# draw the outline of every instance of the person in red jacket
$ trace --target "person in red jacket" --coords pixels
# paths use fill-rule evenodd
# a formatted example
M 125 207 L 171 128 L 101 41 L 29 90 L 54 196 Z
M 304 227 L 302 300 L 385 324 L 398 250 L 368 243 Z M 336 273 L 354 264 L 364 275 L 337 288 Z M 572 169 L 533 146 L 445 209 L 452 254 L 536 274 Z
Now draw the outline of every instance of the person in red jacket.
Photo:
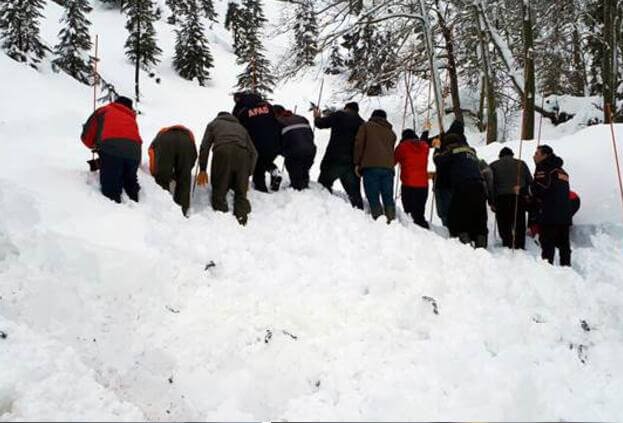
M 123 189 L 131 200 L 138 202 L 138 195 L 140 188 L 137 179 L 137 171 L 141 161 L 141 146 L 142 142 L 136 120 L 136 113 L 133 109 L 132 100 L 126 97 L 120 96 L 114 102 L 95 110 L 84 125 L 81 137 L 82 142 L 89 148 L 98 153 L 100 160 L 100 182 L 103 195 L 118 203 L 121 203 L 121 195 Z
M 430 147 L 428 141 L 428 133 L 426 130 L 419 139 L 416 134 L 412 129 L 405 129 L 402 134 L 402 139 L 394 153 L 395 163 L 400 164 L 401 194 L 401 198 L 404 211 L 411 215 L 414 223 L 424 228 L 428 229 L 429 225 L 425 218 L 425 207 L 428 195 L 428 173 L 427 168 L 429 152 Z

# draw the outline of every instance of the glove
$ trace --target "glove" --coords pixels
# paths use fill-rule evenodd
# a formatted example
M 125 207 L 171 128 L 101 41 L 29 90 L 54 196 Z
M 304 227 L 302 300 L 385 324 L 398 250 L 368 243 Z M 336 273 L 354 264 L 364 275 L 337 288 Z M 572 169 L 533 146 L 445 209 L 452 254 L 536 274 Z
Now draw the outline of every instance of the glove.
M 198 174 L 197 179 L 197 185 L 202 186 L 202 187 L 207 185 L 208 183 L 208 174 L 205 172 L 207 171 L 202 171 Z
M 355 166 L 355 167 L 354 171 L 357 177 L 361 178 L 361 173 L 360 168 L 359 166 Z

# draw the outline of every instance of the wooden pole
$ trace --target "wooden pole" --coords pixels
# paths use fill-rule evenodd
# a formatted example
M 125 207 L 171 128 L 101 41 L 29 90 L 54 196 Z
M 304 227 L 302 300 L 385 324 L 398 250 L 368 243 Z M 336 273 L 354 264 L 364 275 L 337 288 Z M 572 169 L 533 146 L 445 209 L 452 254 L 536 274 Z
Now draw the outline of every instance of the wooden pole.
M 541 136 L 542 125 L 543 117 L 543 113 L 540 113 L 539 122 L 538 134 L 537 141 L 537 147 L 540 146 Z M 542 94 L 541 108 L 543 111 L 544 103 L 544 97 Z
M 95 40 L 94 50 L 93 65 L 93 110 L 95 111 L 97 104 L 97 89 L 99 84 L 98 69 L 98 36 L 96 33 Z
M 516 173 L 517 173 L 515 188 L 517 190 L 515 193 L 515 201 L 512 232 L 512 250 L 515 251 L 516 237 L 516 230 L 518 209 L 520 185 L 521 179 L 521 172 L 522 168 L 521 164 L 523 141 L 523 136 L 521 136 L 520 139 L 519 155 L 518 156 L 517 169 Z M 523 120 L 523 114 L 525 113 L 525 109 L 522 109 L 522 122 Z
M 623 207 L 623 184 L 618 156 L 615 133 L 614 129 L 613 116 L 611 105 L 608 102 L 605 106 L 606 111 L 609 117 L 609 124 L 611 129 L 611 133 L 612 141 L 614 152 L 615 163 L 617 171 L 619 189 L 621 197 L 622 205 Z

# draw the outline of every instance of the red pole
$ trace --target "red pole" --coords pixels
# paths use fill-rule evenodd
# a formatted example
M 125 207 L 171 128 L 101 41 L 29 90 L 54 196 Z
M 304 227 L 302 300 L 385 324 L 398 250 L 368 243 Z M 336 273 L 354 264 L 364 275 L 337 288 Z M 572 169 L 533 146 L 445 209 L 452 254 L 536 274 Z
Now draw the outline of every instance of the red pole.
M 621 172 L 619 162 L 614 127 L 612 111 L 610 104 L 606 104 L 606 111 L 610 118 L 610 124 L 612 140 L 614 152 L 615 162 L 617 170 L 618 179 L 619 187 L 622 203 L 623 206 L 623 184 L 621 176 Z

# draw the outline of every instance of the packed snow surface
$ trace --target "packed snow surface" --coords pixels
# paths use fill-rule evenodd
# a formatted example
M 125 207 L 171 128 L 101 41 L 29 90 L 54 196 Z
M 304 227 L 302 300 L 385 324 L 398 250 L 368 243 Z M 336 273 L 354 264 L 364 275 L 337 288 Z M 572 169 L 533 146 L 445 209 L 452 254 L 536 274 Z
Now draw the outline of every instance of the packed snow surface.
M 288 189 L 272 194 L 249 192 L 253 210 L 247 227 L 239 227 L 232 215 L 212 212 L 208 189 L 198 188 L 189 220 L 143 168 L 139 172 L 141 203 L 114 204 L 100 194 L 96 175 L 87 172 L 88 151 L 79 143 L 80 126 L 90 112 L 90 89 L 60 74 L 30 70 L 0 55 L 2 101 L 0 111 L 0 420 L 6 420 L 396 420 L 621 420 L 623 389 L 623 211 L 618 192 L 609 127 L 599 125 L 572 134 L 567 126 L 559 132 L 544 123 L 544 140 L 560 154 L 583 203 L 573 230 L 573 268 L 554 267 L 541 262 L 536 244 L 523 253 L 501 249 L 494 239 L 491 218 L 490 250 L 474 250 L 446 237 L 436 218 L 433 232 L 422 230 L 403 215 L 390 226 L 350 207 L 342 194 L 332 196 L 315 184 L 305 193 Z M 174 76 L 166 57 L 158 71 L 166 77 L 160 86 L 146 78 L 139 122 L 146 146 L 160 127 L 183 122 L 199 135 L 218 111 L 231 109 L 231 91 L 236 72 L 225 32 L 214 31 L 211 40 L 218 59 L 212 86 L 201 89 Z M 131 68 L 120 55 L 124 34 L 109 32 L 102 42 L 109 61 L 101 64 L 126 93 L 131 89 Z M 275 92 L 275 101 L 303 110 L 319 85 L 310 77 L 291 82 Z M 92 17 L 97 29 L 122 23 L 118 12 L 98 10 Z M 401 99 L 383 98 L 394 124 L 400 130 Z M 59 9 L 50 4 L 45 34 L 52 40 Z M 317 130 L 319 153 L 312 177 L 316 176 L 329 133 Z M 482 158 L 495 159 L 501 145 L 479 148 Z M 523 157 L 529 160 L 536 142 L 523 143 Z M 161 41 L 170 56 L 172 39 L 170 33 Z M 623 143 L 623 126 L 617 126 L 616 135 Z M 363 115 L 380 105 L 369 102 Z

